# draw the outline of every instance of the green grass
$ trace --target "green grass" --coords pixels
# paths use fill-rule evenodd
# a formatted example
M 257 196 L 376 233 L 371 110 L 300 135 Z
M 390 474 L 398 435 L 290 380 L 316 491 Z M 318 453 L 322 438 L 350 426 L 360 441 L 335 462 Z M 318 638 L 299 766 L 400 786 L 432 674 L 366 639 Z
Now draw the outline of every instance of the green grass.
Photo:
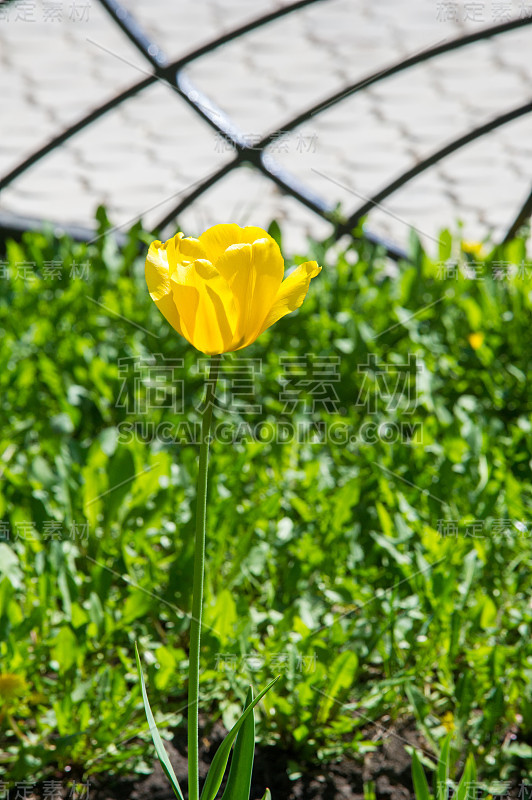
M 443 276 L 440 263 L 453 256 L 472 261 L 444 231 L 439 256 L 432 262 L 413 241 L 412 264 L 401 263 L 396 277 L 387 276 L 384 256 L 364 243 L 343 250 L 313 243 L 305 255 L 325 265 L 301 310 L 279 322 L 248 349 L 225 359 L 226 379 L 252 359 L 260 360 L 248 406 L 224 396 L 215 418 L 236 441 L 213 443 L 208 518 L 207 566 L 201 685 L 204 712 L 229 726 L 239 715 L 250 681 L 258 690 L 277 674 L 283 676 L 260 705 L 257 730 L 258 741 L 279 742 L 299 762 L 360 753 L 379 746 L 373 722 L 414 716 L 434 757 L 452 725 L 457 764 L 473 751 L 482 781 L 527 777 L 532 765 L 532 695 L 531 610 L 532 524 L 530 359 L 532 351 L 532 266 L 521 239 L 483 259 L 482 280 Z M 186 440 L 189 424 L 199 421 L 205 359 L 169 328 L 147 294 L 137 244 L 150 238 L 135 227 L 121 252 L 106 235 L 89 247 L 33 233 L 6 247 L 11 276 L 0 278 L 0 387 L 3 414 L 0 430 L 0 672 L 20 675 L 26 683 L 0 711 L 0 760 L 8 780 L 37 779 L 70 766 L 75 774 L 150 768 L 153 760 L 135 668 L 134 641 L 139 643 L 151 703 L 160 729 L 184 726 L 197 447 Z M 282 359 L 297 357 L 314 376 L 321 360 L 340 378 L 327 388 L 333 407 L 294 383 L 286 385 Z M 249 431 L 310 424 L 330 434 L 317 441 L 256 442 Z M 387 402 L 383 381 L 410 358 L 421 368 L 409 401 L 404 384 Z M 159 386 L 146 386 L 134 368 L 151 360 Z M 493 279 L 494 263 L 504 261 L 521 270 L 511 279 Z M 30 263 L 33 280 L 15 276 L 21 262 Z M 61 263 L 61 277 L 47 278 L 46 265 Z M 468 337 L 482 332 L 484 342 L 474 350 Z M 81 277 L 70 276 L 73 263 L 87 265 Z M 293 409 L 287 408 L 281 391 L 297 399 Z

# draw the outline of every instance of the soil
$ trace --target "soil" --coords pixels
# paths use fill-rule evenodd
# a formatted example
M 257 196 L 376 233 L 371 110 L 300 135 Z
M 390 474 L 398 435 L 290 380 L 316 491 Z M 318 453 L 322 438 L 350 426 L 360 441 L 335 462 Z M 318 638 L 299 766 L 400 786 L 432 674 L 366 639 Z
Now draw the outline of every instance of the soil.
M 346 757 L 339 761 L 319 766 L 302 766 L 301 776 L 291 780 L 287 767 L 297 761 L 296 756 L 275 746 L 256 746 L 251 793 L 251 800 L 261 800 L 267 786 L 271 790 L 272 800 L 364 800 L 364 783 L 373 783 L 376 800 L 413 800 L 415 796 L 411 776 L 411 758 L 404 746 L 412 745 L 430 755 L 430 750 L 417 730 L 413 720 L 406 720 L 393 725 L 387 721 L 386 728 L 378 728 L 377 733 L 382 743 L 375 751 L 358 759 Z M 175 795 L 158 761 L 154 757 L 153 770 L 150 776 L 119 777 L 102 774 L 90 777 L 90 800 L 175 800 Z M 165 741 L 165 746 L 186 800 L 188 796 L 186 791 L 187 779 L 186 731 L 178 731 L 172 743 Z M 200 787 L 205 778 L 212 759 L 226 733 L 221 723 L 216 723 L 208 736 L 201 737 L 200 756 Z M 518 800 L 524 796 L 518 782 L 505 791 L 504 800 Z M 368 740 L 376 736 L 374 725 L 364 736 Z M 35 797 L 45 797 L 37 790 Z
M 256 746 L 251 792 L 251 800 L 261 800 L 267 786 L 271 790 L 272 800 L 364 800 L 363 782 L 374 781 L 377 798 L 385 800 L 411 800 L 413 792 L 410 770 L 410 758 L 404 748 L 404 743 L 423 746 L 411 725 L 409 730 L 400 729 L 392 733 L 388 732 L 380 749 L 358 761 L 352 758 L 345 758 L 338 762 L 319 766 L 304 766 L 301 777 L 290 779 L 287 766 L 297 760 L 295 756 L 274 746 Z M 118 778 L 113 780 L 107 775 L 91 779 L 90 800 L 175 800 L 175 796 L 162 769 L 156 759 L 152 775 L 138 779 Z M 172 744 L 164 742 L 172 764 L 187 800 L 186 786 L 187 779 L 186 736 L 180 731 Z M 207 738 L 202 738 L 200 752 L 200 784 L 205 777 L 210 763 L 226 732 L 221 724 L 217 723 Z
M 409 744 L 427 750 L 413 723 L 409 722 L 379 732 L 383 742 L 378 750 L 358 761 L 353 758 L 345 758 L 335 763 L 302 769 L 303 775 L 293 780 L 288 776 L 287 768 L 289 761 L 294 762 L 294 756 L 275 747 L 257 746 L 252 779 L 251 800 L 261 800 L 267 786 L 271 790 L 272 800 L 364 800 L 363 783 L 373 781 L 377 800 L 411 800 L 414 795 L 411 777 L 411 759 L 404 746 Z M 90 800 L 175 800 L 175 796 L 158 762 L 150 776 L 135 780 L 121 778 L 112 780 L 109 776 L 100 776 L 91 780 Z M 164 743 L 186 799 L 187 774 L 186 741 L 180 732 L 174 740 L 174 744 Z M 223 726 L 217 723 L 207 739 L 203 738 L 200 753 L 200 783 L 205 778 L 210 762 L 225 734 Z

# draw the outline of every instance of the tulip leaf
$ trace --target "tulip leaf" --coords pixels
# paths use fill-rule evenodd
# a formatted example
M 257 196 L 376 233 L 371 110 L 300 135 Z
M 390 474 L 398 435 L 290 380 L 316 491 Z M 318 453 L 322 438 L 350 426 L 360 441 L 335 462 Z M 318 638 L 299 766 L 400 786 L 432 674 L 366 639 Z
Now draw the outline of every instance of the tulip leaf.
M 249 800 L 255 747 L 255 730 L 254 711 L 252 710 L 239 732 L 235 742 L 229 773 L 228 781 L 221 800 Z M 246 696 L 245 709 L 249 706 L 253 699 L 253 691 L 250 685 Z
M 449 782 L 450 760 L 450 748 L 452 737 L 452 733 L 449 733 L 446 737 L 442 746 L 438 763 L 436 774 L 436 800 L 447 800 L 449 791 L 448 780 Z
M 330 681 L 328 686 L 326 695 L 322 698 L 319 709 L 317 718 L 319 723 L 322 724 L 328 719 L 332 709 L 340 695 L 351 687 L 358 668 L 358 656 L 353 652 L 348 650 L 340 654 L 334 661 L 330 670 Z
M 271 800 L 271 794 L 269 789 L 267 788 L 263 796 L 262 800 Z
M 202 791 L 200 800 L 214 800 L 223 779 L 233 742 L 242 726 L 253 711 L 254 708 L 271 687 L 276 683 L 280 676 L 276 676 L 267 686 L 246 708 L 240 718 L 226 736 L 216 753 L 210 766 L 204 786 Z
M 412 775 L 415 792 L 416 800 L 431 800 L 429 789 L 424 770 L 415 751 L 412 752 Z
M 135 642 L 135 651 L 137 668 L 141 685 L 143 701 L 146 715 L 156 752 L 162 767 L 171 784 L 176 795 L 180 800 L 184 800 L 180 786 L 156 726 L 147 695 L 137 646 Z
M 276 220 L 272 220 L 268 229 L 268 233 L 276 242 L 281 250 L 283 249 L 282 244 L 282 236 L 280 227 Z
M 472 754 L 470 754 L 467 759 L 463 774 L 457 789 L 456 791 L 455 800 L 466 800 L 471 794 L 471 790 L 475 791 L 476 777 L 476 768 L 474 759 Z

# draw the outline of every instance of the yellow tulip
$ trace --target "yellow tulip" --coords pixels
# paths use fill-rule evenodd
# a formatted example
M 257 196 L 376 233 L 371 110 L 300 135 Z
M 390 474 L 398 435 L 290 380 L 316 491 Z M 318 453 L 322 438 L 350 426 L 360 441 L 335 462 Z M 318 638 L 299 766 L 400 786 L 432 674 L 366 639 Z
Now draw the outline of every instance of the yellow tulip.
M 278 245 L 265 231 L 257 227 L 241 227 L 236 224 L 218 224 L 203 232 L 198 239 L 186 237 L 180 232 L 166 242 L 154 241 L 150 246 L 146 261 L 145 274 L 150 295 L 167 321 L 197 349 L 205 354 L 218 354 L 242 349 L 255 341 L 260 334 L 282 317 L 302 305 L 311 281 L 322 270 L 314 260 L 300 265 L 284 280 L 284 262 Z

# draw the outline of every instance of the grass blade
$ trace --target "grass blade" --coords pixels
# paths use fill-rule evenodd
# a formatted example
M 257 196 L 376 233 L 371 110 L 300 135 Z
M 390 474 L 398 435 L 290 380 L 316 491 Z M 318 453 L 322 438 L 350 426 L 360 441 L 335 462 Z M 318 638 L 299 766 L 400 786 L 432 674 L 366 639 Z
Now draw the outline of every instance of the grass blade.
M 452 733 L 449 733 L 444 740 L 441 750 L 436 773 L 436 783 L 435 792 L 436 800 L 447 800 L 449 792 L 450 754 L 450 748 L 452 737 Z
M 267 686 L 245 710 L 240 718 L 227 735 L 217 751 L 210 766 L 204 786 L 201 795 L 201 800 L 214 800 L 222 781 L 225 771 L 233 742 L 242 726 L 251 713 L 253 713 L 253 709 L 272 686 L 276 683 L 280 676 L 276 676 Z
M 181 800 L 183 800 L 183 795 L 178 781 L 156 726 L 147 695 L 138 650 L 135 642 L 135 651 L 138 674 L 141 683 L 142 695 L 146 715 L 156 752 L 162 767 L 170 782 L 177 797 Z
M 226 787 L 222 796 L 222 800 L 249 800 L 255 747 L 255 730 L 254 711 L 252 710 L 239 732 L 236 738 Z M 250 705 L 253 699 L 253 691 L 251 685 L 248 690 L 244 710 Z
M 431 800 L 431 798 L 427 781 L 423 768 L 415 751 L 412 752 L 412 775 L 416 798 L 416 800 Z
M 455 796 L 456 800 L 467 800 L 467 798 L 471 796 L 473 789 L 473 796 L 476 796 L 476 778 L 477 778 L 475 762 L 472 754 L 469 754 L 466 763 L 463 774 L 458 786 Z

